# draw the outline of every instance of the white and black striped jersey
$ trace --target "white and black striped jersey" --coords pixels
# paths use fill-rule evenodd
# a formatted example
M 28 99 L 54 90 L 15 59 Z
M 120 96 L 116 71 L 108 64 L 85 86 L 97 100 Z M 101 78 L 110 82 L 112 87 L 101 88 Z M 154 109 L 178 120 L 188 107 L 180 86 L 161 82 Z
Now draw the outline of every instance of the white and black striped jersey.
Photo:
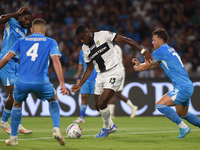
M 93 61 L 93 62 L 95 66 L 95 70 L 98 72 L 103 72 L 112 68 L 118 64 L 119 60 L 116 52 L 113 47 L 113 43 L 112 43 L 115 38 L 117 34 L 112 32 L 106 31 L 101 31 L 97 32 L 94 32 L 93 40 L 87 45 L 83 44 L 82 48 L 84 55 L 84 59 L 86 63 Z

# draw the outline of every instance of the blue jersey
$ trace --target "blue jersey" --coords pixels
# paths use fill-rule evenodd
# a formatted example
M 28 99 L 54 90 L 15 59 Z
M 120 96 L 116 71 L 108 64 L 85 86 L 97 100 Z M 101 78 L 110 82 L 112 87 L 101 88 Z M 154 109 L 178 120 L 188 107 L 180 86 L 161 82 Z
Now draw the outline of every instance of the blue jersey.
M 187 73 L 179 55 L 178 54 L 174 49 L 166 44 L 163 44 L 160 48 L 154 51 L 152 55 L 155 61 L 159 62 L 160 65 L 163 69 L 172 82 L 174 86 L 179 85 L 191 84 L 192 83 Z
M 17 81 L 29 83 L 43 83 L 48 81 L 49 80 L 48 76 L 49 56 L 56 55 L 61 55 L 59 51 L 58 50 L 58 46 L 57 42 L 53 39 L 46 37 L 42 34 L 38 33 L 34 33 L 34 34 L 18 40 L 13 46 L 11 50 L 11 51 L 15 53 L 15 54 L 20 53 L 20 62 L 18 70 L 18 74 Z
M 27 29 L 22 28 L 17 20 L 13 18 L 10 18 L 6 24 L 3 26 L 5 27 L 4 31 L 4 35 L 3 39 L 2 48 L 0 54 L 0 59 L 4 57 L 9 51 L 13 45 L 18 39 L 23 38 L 25 37 L 27 33 Z M 19 58 L 17 54 L 15 57 L 15 58 Z
M 84 69 L 84 72 L 87 66 L 86 62 L 84 60 L 84 55 L 82 49 L 79 54 L 79 64 L 82 64 Z M 97 73 L 95 69 L 94 68 L 90 76 L 87 80 L 91 81 L 96 79 Z

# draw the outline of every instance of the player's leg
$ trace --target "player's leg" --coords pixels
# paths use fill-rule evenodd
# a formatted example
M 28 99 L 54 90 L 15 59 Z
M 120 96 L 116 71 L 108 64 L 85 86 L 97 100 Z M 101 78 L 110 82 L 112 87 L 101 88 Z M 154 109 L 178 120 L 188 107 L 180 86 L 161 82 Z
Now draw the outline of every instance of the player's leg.
M 87 101 L 89 94 L 81 94 L 81 98 L 80 113 L 80 117 L 73 121 L 75 123 L 85 123 L 85 113 L 87 106 Z
M 11 133 L 10 129 L 10 125 L 8 124 L 8 120 L 10 116 L 13 104 L 13 91 L 14 85 L 16 78 L 16 72 L 18 67 L 18 63 L 11 59 L 0 71 L 0 77 L 3 83 L 7 89 L 9 93 L 9 95 L 5 103 L 5 106 L 2 117 L 0 124 L 0 128 L 1 127 L 9 134 Z M 26 134 L 30 134 L 34 131 L 31 130 L 28 130 L 23 127 L 20 121 L 19 130 L 18 128 L 18 133 Z
M 113 120 L 115 117 L 115 112 L 114 114 L 115 106 L 115 95 L 113 95 L 110 99 L 108 105 L 110 111 L 110 115 Z
M 15 146 L 18 145 L 17 137 L 19 124 L 21 123 L 22 113 L 22 103 L 16 102 L 14 99 L 14 101 L 11 113 L 11 130 L 10 139 L 8 140 L 6 140 L 6 144 L 9 145 Z
M 90 93 L 91 89 L 90 86 L 91 86 L 89 81 L 86 81 L 82 86 L 80 91 L 81 95 L 81 99 L 80 112 L 80 117 L 79 117 L 75 120 L 72 122 L 77 123 L 85 123 L 85 113 L 87 106 L 87 101 L 88 97 L 91 92 Z M 93 90 L 92 94 L 94 93 L 94 89 Z M 94 85 L 93 87 L 94 88 Z
M 98 73 L 97 78 L 96 76 L 95 92 L 93 92 L 97 95 L 101 95 L 98 98 L 98 100 L 94 100 L 97 102 L 96 106 L 99 110 L 99 112 L 101 115 L 103 122 L 103 129 L 94 137 L 98 138 L 102 138 L 107 136 L 111 133 L 115 132 L 117 129 L 117 127 L 113 122 L 110 116 L 110 112 L 108 107 L 107 106 L 108 103 L 110 99 L 115 93 L 119 88 L 121 84 L 123 77 L 123 75 L 121 71 L 119 66 L 117 66 L 109 70 L 104 73 Z M 97 98 L 96 96 L 95 98 Z
M 28 96 L 28 92 L 25 90 L 28 90 L 29 84 L 26 85 L 21 83 L 16 82 L 14 87 L 13 94 L 14 101 L 11 113 L 11 130 L 10 139 L 5 141 L 7 145 L 11 145 L 13 146 L 18 145 L 17 138 L 19 124 L 21 123 L 22 113 L 22 102 L 25 101 Z
M 9 117 L 10 117 L 13 104 L 13 98 L 12 94 L 13 96 L 13 91 L 14 85 L 10 85 L 12 86 L 6 86 L 6 87 L 9 92 L 9 97 L 8 95 L 7 99 L 5 103 L 5 106 L 3 112 L 2 119 L 1 117 L 0 127 L 2 127 L 6 133 L 10 134 L 11 133 L 11 129 L 9 124 L 8 121 Z
M 107 104 L 109 100 L 114 94 L 115 92 L 113 90 L 109 89 L 105 89 L 101 95 L 100 95 L 97 103 L 99 110 L 99 114 L 100 112 L 103 122 L 103 127 L 101 131 L 94 137 L 97 138 L 102 138 L 106 137 L 111 133 L 115 132 L 117 129 L 117 127 L 113 122 L 110 115 L 109 107 L 107 107 Z
M 124 101 L 131 109 L 131 113 L 130 118 L 131 118 L 135 117 L 136 113 L 136 112 L 138 109 L 138 107 L 132 103 L 130 99 L 129 99 L 123 95 L 122 94 L 121 92 L 123 91 L 120 90 L 116 92 L 116 95 L 119 99 Z
M 189 112 L 188 111 L 189 106 L 184 106 L 180 104 L 176 106 L 176 111 L 178 115 L 182 118 L 186 120 L 190 123 L 200 128 L 200 119 L 195 115 Z
M 171 97 L 168 95 L 169 93 L 168 91 L 168 94 L 165 94 L 156 104 L 156 108 L 163 114 L 168 118 L 179 126 L 180 130 L 180 132 L 178 138 L 183 138 L 187 135 L 186 134 L 190 132 L 190 128 L 184 123 L 178 115 L 170 106 L 174 106 L 175 104 Z M 171 93 L 173 93 L 172 91 Z
M 41 85 L 40 87 L 38 86 L 35 87 L 33 92 L 37 98 L 38 98 L 44 101 L 46 99 L 48 100 L 49 104 L 49 109 L 50 115 L 52 119 L 53 125 L 53 137 L 57 140 L 60 145 L 65 145 L 66 143 L 65 139 L 63 137 L 60 132 L 60 107 L 57 96 L 56 92 L 51 83 L 50 82 L 47 84 Z

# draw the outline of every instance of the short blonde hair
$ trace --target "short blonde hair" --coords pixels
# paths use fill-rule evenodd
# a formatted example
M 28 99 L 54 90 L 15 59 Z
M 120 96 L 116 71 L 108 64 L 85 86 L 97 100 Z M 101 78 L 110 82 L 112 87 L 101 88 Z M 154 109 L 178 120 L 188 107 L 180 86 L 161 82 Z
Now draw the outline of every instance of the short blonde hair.
M 46 27 L 46 22 L 41 18 L 36 18 L 38 19 L 34 19 L 32 23 L 32 28 L 35 30 L 41 30 Z

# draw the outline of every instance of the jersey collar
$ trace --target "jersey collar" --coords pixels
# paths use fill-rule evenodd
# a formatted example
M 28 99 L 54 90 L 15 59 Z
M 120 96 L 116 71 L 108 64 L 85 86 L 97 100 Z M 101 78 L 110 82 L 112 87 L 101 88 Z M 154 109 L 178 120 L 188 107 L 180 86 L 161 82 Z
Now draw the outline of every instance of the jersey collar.
M 165 44 L 161 45 L 161 47 L 168 46 L 167 43 L 163 43 Z
M 43 34 L 39 33 L 34 33 L 31 35 L 38 36 L 45 36 Z

